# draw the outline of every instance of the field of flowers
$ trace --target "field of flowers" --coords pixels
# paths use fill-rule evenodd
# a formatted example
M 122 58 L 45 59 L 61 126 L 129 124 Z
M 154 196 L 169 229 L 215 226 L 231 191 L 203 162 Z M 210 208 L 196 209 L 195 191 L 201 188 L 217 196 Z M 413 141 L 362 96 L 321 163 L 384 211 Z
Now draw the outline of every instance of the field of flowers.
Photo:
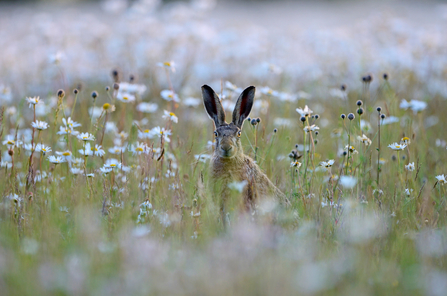
M 232 17 L 209 17 L 229 8 L 208 0 L 162 4 L 152 0 L 127 1 L 111 0 L 100 3 L 71 6 L 5 6 L 0 11 L 0 38 L 3 42 L 0 58 L 0 295 L 436 295 L 447 295 L 447 116 L 447 71 L 446 6 L 435 6 L 437 20 L 423 26 L 386 12 L 369 12 L 368 17 L 348 26 L 316 28 L 283 28 L 281 33 L 240 18 L 249 7 L 242 4 Z M 246 212 L 241 195 L 248 182 L 231 182 L 227 208 L 221 216 L 219 194 L 211 190 L 209 165 L 214 149 L 214 125 L 204 110 L 201 88 L 206 83 L 217 92 L 229 119 L 239 94 L 249 85 L 257 87 L 253 108 L 240 136 L 245 154 L 253 158 L 270 180 L 287 196 L 290 206 L 270 197 L 259 198 L 254 208 Z

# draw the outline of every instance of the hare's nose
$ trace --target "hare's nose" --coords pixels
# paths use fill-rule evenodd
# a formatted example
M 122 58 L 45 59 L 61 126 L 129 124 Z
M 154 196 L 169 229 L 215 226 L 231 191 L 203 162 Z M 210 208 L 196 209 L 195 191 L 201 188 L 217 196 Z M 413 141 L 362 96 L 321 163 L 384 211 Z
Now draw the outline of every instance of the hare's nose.
M 221 148 L 223 151 L 228 152 L 232 149 L 232 146 L 230 145 L 222 145 Z

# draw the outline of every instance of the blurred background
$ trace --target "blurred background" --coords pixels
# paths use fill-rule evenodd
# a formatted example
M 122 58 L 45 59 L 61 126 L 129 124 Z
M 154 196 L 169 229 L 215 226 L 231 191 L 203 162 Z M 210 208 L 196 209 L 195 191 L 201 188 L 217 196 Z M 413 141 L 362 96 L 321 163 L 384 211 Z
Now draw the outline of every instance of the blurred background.
M 111 83 L 111 69 L 119 69 L 125 79 L 132 74 L 149 86 L 155 79 L 164 88 L 168 83 L 156 63 L 174 61 L 177 70 L 173 78 L 174 87 L 182 90 L 186 96 L 197 92 L 199 85 L 223 79 L 242 85 L 253 83 L 297 91 L 308 85 L 313 87 L 306 92 L 327 94 L 329 89 L 351 80 L 356 88 L 362 86 L 359 78 L 366 73 L 409 73 L 395 78 L 396 88 L 414 87 L 414 80 L 424 81 L 423 89 L 434 95 L 447 96 L 447 88 L 444 78 L 447 65 L 447 41 L 444 34 L 447 24 L 447 5 L 445 1 L 232 1 L 201 0 L 179 1 L 144 0 L 58 1 L 46 0 L 31 1 L 0 1 L 0 39 L 2 43 L 2 53 L 0 57 L 0 85 L 7 85 L 16 96 L 43 94 L 61 88 L 73 87 L 84 81 L 95 81 L 99 83 Z M 328 86 L 323 89 L 315 83 Z M 415 89 L 415 98 L 419 95 Z

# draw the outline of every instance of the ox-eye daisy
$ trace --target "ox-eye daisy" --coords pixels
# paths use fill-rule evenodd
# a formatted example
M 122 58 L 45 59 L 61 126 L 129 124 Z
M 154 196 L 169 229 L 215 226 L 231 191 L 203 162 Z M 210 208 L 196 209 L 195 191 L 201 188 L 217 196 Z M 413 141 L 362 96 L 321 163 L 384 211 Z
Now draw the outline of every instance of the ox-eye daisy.
M 84 148 L 83 149 L 79 149 L 78 152 L 82 155 L 86 157 L 89 156 L 93 155 L 93 151 L 92 151 L 90 143 L 86 143 Z
M 408 165 L 405 165 L 405 169 L 409 171 L 414 171 L 415 167 L 414 162 L 411 162 L 413 163 L 409 163 Z
M 394 143 L 387 146 L 393 150 L 399 151 L 404 149 L 408 146 L 404 144 L 402 144 Z
M 93 153 L 96 157 L 97 156 L 101 157 L 105 155 L 105 151 L 103 149 L 101 145 L 96 144 L 94 147 L 91 147 L 91 151 L 93 151 Z
M 68 150 L 62 152 L 56 151 L 55 153 L 60 156 L 65 158 L 68 162 L 71 162 L 72 160 L 72 152 Z
M 291 163 L 291 167 L 293 167 L 300 168 L 302 164 L 300 162 L 296 161 L 292 162 Z
M 136 142 L 136 145 L 131 145 L 131 150 L 133 153 L 133 155 L 140 155 L 144 153 L 147 153 L 148 151 L 147 147 L 145 143 Z
M 296 111 L 302 116 L 308 117 L 309 116 L 314 112 L 306 105 L 304 109 L 300 108 L 297 108 Z
M 47 152 L 48 153 L 52 151 L 52 148 L 48 146 L 46 146 L 42 144 L 37 144 L 36 147 L 35 151 L 37 152 L 41 152 L 44 156 Z
M 371 145 L 372 141 L 365 135 L 364 134 L 361 136 L 357 136 L 357 139 L 367 146 L 370 145 Z
M 80 133 L 77 131 L 73 130 L 73 128 L 71 127 L 65 126 L 67 127 L 60 126 L 60 129 L 58 133 L 57 131 L 57 134 L 62 135 L 69 134 L 75 136 L 76 136 Z
M 332 166 L 335 162 L 334 160 L 330 160 L 328 161 L 324 161 L 320 162 L 320 166 L 328 168 L 332 167 Z
M 446 178 L 444 174 L 436 176 L 437 182 L 443 185 L 447 183 L 447 182 Z
M 47 129 L 49 125 L 47 125 L 49 124 L 43 121 L 40 121 L 36 120 L 36 122 L 33 122 L 31 123 L 32 127 L 38 130 L 43 130 Z
M 87 132 L 88 133 L 82 133 L 78 135 L 77 134 L 77 138 L 83 141 L 94 141 L 95 139 L 94 135 L 91 134 Z
M 180 102 L 179 98 L 177 94 L 170 90 L 162 90 L 160 94 L 163 99 L 167 101 L 169 101 Z
M 164 110 L 164 115 L 162 117 L 163 119 L 167 119 L 172 121 L 176 123 L 178 123 L 178 118 L 175 114 L 175 113 L 167 111 L 168 110 Z
M 81 124 L 73 121 L 70 116 L 69 118 L 68 116 L 68 119 L 62 118 L 62 119 L 64 126 L 68 127 L 73 128 L 81 126 Z
M 58 164 L 66 162 L 66 161 L 65 157 L 61 156 L 56 156 L 50 155 L 52 156 L 48 156 L 50 157 L 48 158 L 50 162 L 57 165 Z
M 310 133 L 308 132 L 319 130 L 319 127 L 315 125 L 310 125 L 312 126 L 307 126 L 303 128 L 304 131 Z
M 135 101 L 135 96 L 129 93 L 121 93 L 121 92 L 117 94 L 116 98 L 120 101 L 126 103 L 132 102 Z
M 40 102 L 40 100 L 39 96 L 35 97 L 27 97 L 26 100 L 29 105 L 29 108 L 31 108 L 36 105 Z

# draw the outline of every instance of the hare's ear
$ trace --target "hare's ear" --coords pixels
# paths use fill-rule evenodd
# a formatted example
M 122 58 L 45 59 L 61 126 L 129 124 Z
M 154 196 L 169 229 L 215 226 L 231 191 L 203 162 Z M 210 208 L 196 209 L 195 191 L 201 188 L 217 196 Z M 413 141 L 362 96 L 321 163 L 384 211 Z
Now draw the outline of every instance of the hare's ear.
M 232 122 L 237 126 L 241 129 L 244 121 L 249 115 L 251 111 L 253 104 L 255 93 L 255 88 L 254 86 L 250 86 L 245 89 L 241 94 L 238 99 L 233 112 L 233 118 Z
M 205 108 L 209 116 L 214 122 L 216 127 L 217 127 L 225 123 L 225 112 L 223 108 L 219 98 L 212 88 L 211 87 L 207 85 L 203 85 L 202 88 L 202 94 Z

